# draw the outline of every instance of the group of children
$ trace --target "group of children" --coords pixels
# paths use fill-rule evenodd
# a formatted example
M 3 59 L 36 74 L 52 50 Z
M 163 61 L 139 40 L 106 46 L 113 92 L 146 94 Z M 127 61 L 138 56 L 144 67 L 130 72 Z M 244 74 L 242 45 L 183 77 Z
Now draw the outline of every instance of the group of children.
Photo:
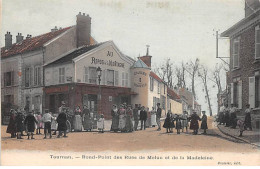
M 181 128 L 183 133 L 184 132 L 184 128 L 186 128 L 186 132 L 188 132 L 189 121 L 190 123 L 190 129 L 193 130 L 193 134 L 195 135 L 198 134 L 199 125 L 198 121 L 202 121 L 201 124 L 201 129 L 202 129 L 205 131 L 201 134 L 207 134 L 206 131 L 208 129 L 207 122 L 207 117 L 204 110 L 203 112 L 202 110 L 203 115 L 201 119 L 194 111 L 193 114 L 190 116 L 188 116 L 187 112 L 184 112 L 183 115 L 176 114 L 174 115 L 169 111 L 165 120 L 164 123 L 163 127 L 166 128 L 166 132 L 169 133 L 173 133 L 173 128 L 176 128 L 177 132 L 177 134 L 181 134 L 180 133 Z

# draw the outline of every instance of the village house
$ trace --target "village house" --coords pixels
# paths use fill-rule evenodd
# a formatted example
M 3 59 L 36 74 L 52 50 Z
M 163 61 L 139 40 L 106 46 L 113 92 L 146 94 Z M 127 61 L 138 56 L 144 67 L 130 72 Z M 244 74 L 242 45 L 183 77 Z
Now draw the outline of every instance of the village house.
M 77 16 L 77 21 L 76 25 L 59 29 L 56 27 L 49 32 L 38 36 L 33 37 L 28 34 L 25 40 L 20 32 L 16 37 L 16 43 L 12 44 L 12 36 L 9 31 L 5 36 L 5 47 L 1 48 L 1 72 L 2 82 L 1 91 L 2 107 L 8 107 L 2 111 L 8 112 L 11 107 L 17 107 L 24 108 L 28 111 L 35 110 L 41 112 L 44 108 L 44 96 L 43 91 L 44 83 L 44 71 L 43 66 L 45 63 L 62 56 L 66 53 L 84 45 L 87 45 L 96 43 L 90 34 L 91 30 L 91 18 L 87 15 L 79 13 Z
M 257 0 L 246 0 L 245 3 L 245 18 L 244 18 L 225 31 L 220 35 L 223 37 L 228 37 L 230 40 L 230 70 L 227 74 L 227 81 L 228 97 L 226 101 L 229 105 L 233 104 L 237 107 L 239 111 L 238 116 L 244 116 L 245 114 L 246 105 L 249 104 L 252 109 L 252 115 L 253 123 L 252 121 L 253 128 L 260 128 L 260 2 Z

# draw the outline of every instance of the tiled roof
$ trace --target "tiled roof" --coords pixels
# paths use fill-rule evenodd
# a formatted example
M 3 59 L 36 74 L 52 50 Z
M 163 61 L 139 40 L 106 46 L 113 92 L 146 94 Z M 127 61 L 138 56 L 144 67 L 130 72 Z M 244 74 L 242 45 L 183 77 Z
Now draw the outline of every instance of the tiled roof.
M 54 38 L 58 36 L 67 30 L 71 28 L 72 27 L 67 27 L 53 32 L 49 32 L 35 37 L 32 37 L 28 39 L 24 39 L 23 41 L 13 44 L 11 48 L 9 49 L 5 49 L 5 47 L 1 48 L 1 56 L 2 58 L 18 54 L 30 51 L 32 51 L 41 47 L 47 42 Z
M 76 50 L 75 50 L 63 57 L 48 64 L 49 65 L 59 64 L 62 63 L 71 62 L 72 60 L 73 59 L 81 55 L 82 54 L 87 52 L 93 49 L 94 49 L 99 46 L 105 43 L 106 42 L 101 42 L 103 43 L 100 43 L 92 45 L 85 46 L 81 47 Z
M 180 99 L 180 96 L 173 90 L 168 87 L 167 88 L 167 93 L 173 100 L 177 100 Z
M 150 75 L 150 76 L 157 80 L 157 81 L 162 82 L 164 81 L 153 72 L 151 70 Z
M 140 59 L 138 59 L 134 64 L 132 67 L 135 68 L 142 68 L 151 69 Z

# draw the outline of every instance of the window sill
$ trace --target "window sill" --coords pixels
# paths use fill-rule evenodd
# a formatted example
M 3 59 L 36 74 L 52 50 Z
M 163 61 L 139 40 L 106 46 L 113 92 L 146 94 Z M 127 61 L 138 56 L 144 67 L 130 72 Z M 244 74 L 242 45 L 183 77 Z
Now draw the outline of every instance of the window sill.
M 251 109 L 254 111 L 256 111 L 260 110 L 260 107 L 256 108 Z
M 234 71 L 239 70 L 241 69 L 238 67 L 236 68 L 234 68 L 230 71 Z
M 260 62 L 260 58 L 256 59 L 255 59 L 253 63 L 254 64 L 255 64 Z

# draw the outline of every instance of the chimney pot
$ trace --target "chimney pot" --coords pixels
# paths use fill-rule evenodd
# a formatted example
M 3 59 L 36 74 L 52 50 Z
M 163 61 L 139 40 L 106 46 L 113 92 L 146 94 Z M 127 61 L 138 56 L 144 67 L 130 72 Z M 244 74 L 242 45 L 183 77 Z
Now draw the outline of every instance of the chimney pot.
M 22 33 L 18 33 L 18 35 L 16 37 L 16 43 L 18 43 L 24 40 L 23 39 Z
M 83 13 L 83 16 L 85 16 L 85 13 Z
M 5 35 L 5 45 L 6 49 L 7 49 L 11 48 L 12 44 L 12 36 L 10 32 L 7 32 Z
M 76 25 L 77 43 L 77 47 L 80 47 L 84 45 L 88 45 L 90 44 L 91 30 L 91 18 L 87 17 L 84 16 L 87 14 L 83 13 L 83 16 L 85 17 L 79 16 L 80 15 L 81 15 L 81 11 L 80 14 L 78 16 L 77 15 Z

